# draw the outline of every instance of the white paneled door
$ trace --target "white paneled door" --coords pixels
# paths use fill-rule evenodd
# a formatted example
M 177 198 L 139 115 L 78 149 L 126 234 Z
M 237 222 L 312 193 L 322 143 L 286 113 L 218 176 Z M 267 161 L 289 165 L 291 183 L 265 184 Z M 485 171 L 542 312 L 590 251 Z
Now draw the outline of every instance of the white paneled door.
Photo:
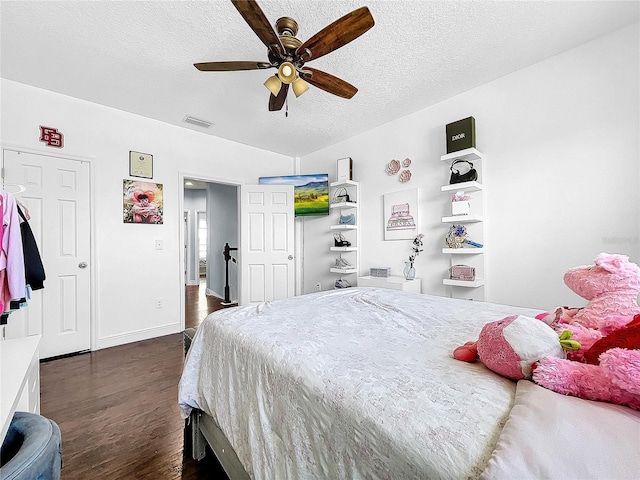
M 23 185 L 26 191 L 16 194 L 16 198 L 28 209 L 30 216 L 29 224 L 34 233 L 46 273 L 45 288 L 34 292 L 27 306 L 8 316 L 7 337 L 42 334 L 40 349 L 41 359 L 87 350 L 91 347 L 90 293 L 91 289 L 90 236 L 90 186 L 88 162 L 8 150 L 3 151 L 5 189 L 10 192 L 15 191 L 14 185 Z
M 241 240 L 240 245 L 241 281 L 240 304 L 245 305 L 294 296 L 295 291 L 294 246 L 294 206 L 293 185 L 251 185 L 241 187 Z

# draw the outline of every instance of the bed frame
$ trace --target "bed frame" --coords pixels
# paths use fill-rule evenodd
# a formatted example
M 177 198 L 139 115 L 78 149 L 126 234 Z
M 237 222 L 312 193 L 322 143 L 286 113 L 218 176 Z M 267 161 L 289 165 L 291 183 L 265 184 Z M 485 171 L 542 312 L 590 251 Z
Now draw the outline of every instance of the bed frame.
M 226 474 L 230 480 L 251 480 L 249 476 L 238 458 L 236 453 L 226 437 L 213 418 L 200 410 L 194 409 L 185 424 L 185 428 L 190 429 L 191 441 L 191 455 L 194 460 L 199 461 L 205 457 L 206 453 L 206 446 L 209 446 Z M 184 350 L 185 355 L 186 355 L 196 330 L 193 327 L 183 330 Z

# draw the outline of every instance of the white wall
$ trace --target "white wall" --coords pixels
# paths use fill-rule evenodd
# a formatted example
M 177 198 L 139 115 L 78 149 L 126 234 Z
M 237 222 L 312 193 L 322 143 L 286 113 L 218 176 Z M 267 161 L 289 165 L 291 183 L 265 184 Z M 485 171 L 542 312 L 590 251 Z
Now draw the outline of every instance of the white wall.
M 236 186 L 209 183 L 207 187 L 207 202 L 209 242 L 207 284 L 210 293 L 224 300 L 225 294 L 224 290 L 225 284 L 225 261 L 222 253 L 226 242 L 232 248 L 238 247 L 239 237 L 238 212 L 238 190 Z M 229 269 L 230 301 L 238 301 L 237 264 L 229 261 Z M 238 251 L 232 251 L 231 257 L 238 259 Z
M 337 158 L 353 157 L 354 180 L 361 182 L 361 274 L 367 274 L 371 265 L 391 265 L 393 274 L 399 275 L 410 250 L 410 241 L 383 241 L 382 194 L 417 187 L 421 190 L 420 213 L 421 231 L 425 234 L 425 251 L 417 258 L 417 276 L 423 279 L 423 293 L 445 295 L 442 280 L 449 262 L 441 252 L 447 227 L 439 221 L 448 211 L 447 196 L 440 192 L 440 186 L 448 183 L 449 170 L 439 159 L 446 152 L 445 124 L 471 115 L 476 118 L 477 147 L 487 155 L 485 167 L 487 274 L 487 301 L 547 309 L 561 304 L 578 305 L 585 302 L 567 289 L 562 280 L 564 272 L 572 266 L 591 263 L 600 251 L 630 255 L 632 261 L 640 262 L 640 169 L 639 28 L 636 24 L 418 112 L 302 158 L 302 173 L 329 171 L 330 179 L 335 180 Z M 305 222 L 304 292 L 310 292 L 319 280 L 325 289 L 332 287 L 335 276 L 327 272 L 331 263 L 329 218 Z M 411 158 L 412 181 L 404 185 L 383 170 L 391 159 L 400 159 Z
M 182 223 L 182 188 L 179 175 L 218 179 L 227 183 L 257 183 L 259 176 L 293 174 L 293 159 L 280 155 L 91 103 L 2 79 L 0 84 L 1 112 L 0 143 L 49 153 L 52 149 L 39 142 L 39 124 L 57 128 L 66 136 L 63 150 L 55 149 L 55 153 L 91 158 L 93 185 L 94 256 L 95 290 L 94 306 L 95 336 L 94 347 L 101 348 L 180 331 L 180 308 L 184 291 L 180 258 L 182 247 L 179 240 Z M 154 168 L 152 181 L 164 184 L 164 225 L 124 224 L 122 220 L 122 180 L 129 177 L 128 156 L 130 149 L 153 154 Z M 155 250 L 155 239 L 163 239 L 164 250 Z M 156 309 L 156 298 L 164 299 L 164 308 Z

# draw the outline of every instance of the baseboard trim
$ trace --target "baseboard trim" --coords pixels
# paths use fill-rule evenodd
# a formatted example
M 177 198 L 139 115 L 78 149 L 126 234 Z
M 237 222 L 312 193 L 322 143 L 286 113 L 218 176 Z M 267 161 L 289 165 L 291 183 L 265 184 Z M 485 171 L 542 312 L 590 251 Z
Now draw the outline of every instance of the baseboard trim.
M 97 344 L 97 350 L 122 345 L 135 342 L 172 334 L 181 332 L 182 330 L 179 323 L 171 324 L 130 332 L 99 338 Z
M 219 298 L 224 298 L 224 296 L 216 292 L 209 288 L 207 288 L 205 292 L 205 295 L 208 296 L 213 296 Z

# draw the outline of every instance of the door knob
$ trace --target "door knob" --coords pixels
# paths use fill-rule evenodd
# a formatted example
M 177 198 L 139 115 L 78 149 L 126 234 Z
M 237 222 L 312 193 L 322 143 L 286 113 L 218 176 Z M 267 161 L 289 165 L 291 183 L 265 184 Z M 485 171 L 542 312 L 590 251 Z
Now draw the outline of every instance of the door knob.
M 288 258 L 288 260 L 292 260 L 294 258 L 293 255 L 289 255 Z
M 79 268 L 83 269 L 87 267 L 89 265 L 85 262 L 80 262 L 78 265 Z

